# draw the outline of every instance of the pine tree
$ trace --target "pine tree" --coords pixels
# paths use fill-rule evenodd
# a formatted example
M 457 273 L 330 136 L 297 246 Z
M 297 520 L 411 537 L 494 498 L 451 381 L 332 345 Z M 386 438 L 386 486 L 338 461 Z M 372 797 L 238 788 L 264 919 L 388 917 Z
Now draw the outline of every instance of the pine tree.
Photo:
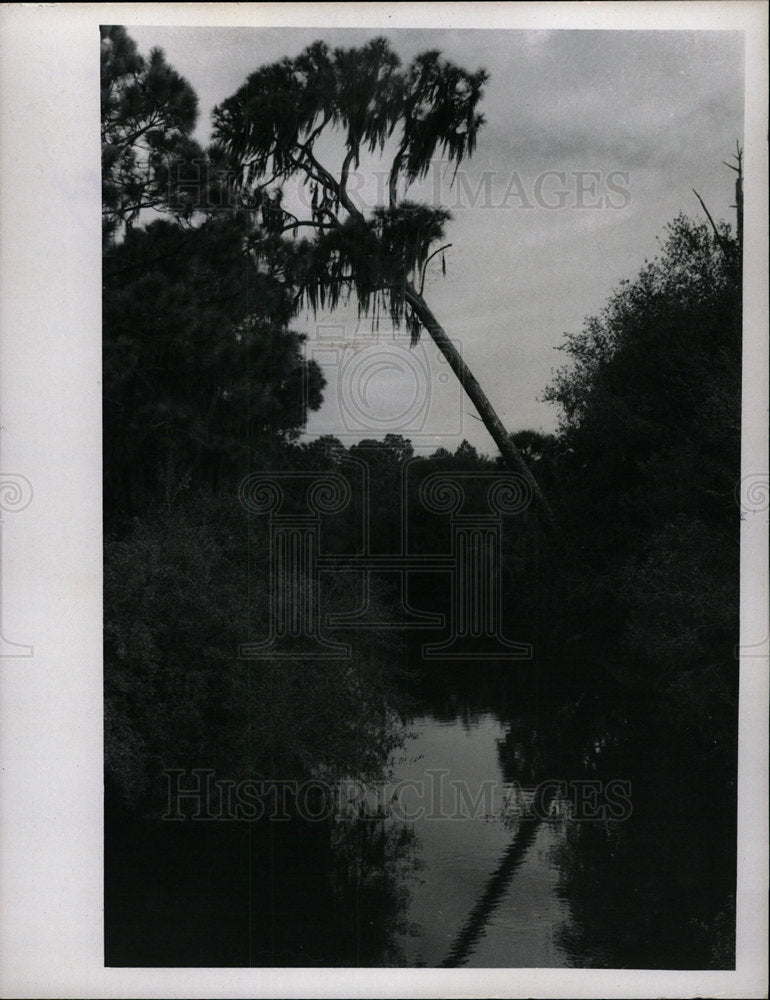
M 396 326 L 405 321 L 414 344 L 426 329 L 470 398 L 508 466 L 523 476 L 535 497 L 545 525 L 552 526 L 551 510 L 530 470 L 484 392 L 422 295 L 428 262 L 445 248 L 441 243 L 450 214 L 446 209 L 413 202 L 406 197 L 412 184 L 425 176 L 437 153 L 456 169 L 473 152 L 484 117 L 476 111 L 488 76 L 484 70 L 471 73 L 443 59 L 438 51 L 423 52 L 405 70 L 385 38 L 376 38 L 360 48 L 330 50 L 323 42 L 316 42 L 295 59 L 287 58 L 257 70 L 234 95 L 214 110 L 215 135 L 241 179 L 239 192 L 255 223 L 252 250 L 296 287 L 296 308 L 332 308 L 354 296 L 362 313 L 378 316 L 383 310 Z M 365 214 L 354 202 L 348 190 L 351 170 L 360 168 L 362 153 L 389 155 L 388 202 Z M 298 183 L 309 211 L 301 218 L 284 206 L 283 185 Z M 340 144 L 340 169 L 332 170 L 320 148 Z

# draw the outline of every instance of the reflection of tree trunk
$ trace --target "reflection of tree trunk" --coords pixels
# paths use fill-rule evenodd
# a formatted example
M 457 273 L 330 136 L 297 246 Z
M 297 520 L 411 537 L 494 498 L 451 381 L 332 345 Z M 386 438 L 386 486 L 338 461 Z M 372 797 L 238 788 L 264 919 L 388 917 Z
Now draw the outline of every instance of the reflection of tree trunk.
M 551 531 L 555 526 L 552 511 L 531 471 L 492 406 L 480 385 L 420 294 L 410 285 L 406 285 L 405 297 L 417 317 L 428 332 L 447 361 L 476 408 L 485 426 L 501 453 L 508 467 L 522 475 L 532 491 L 545 527 Z
M 536 835 L 540 822 L 538 818 L 521 820 L 517 835 L 506 851 L 496 869 L 487 881 L 482 894 L 454 940 L 448 955 L 441 964 L 444 967 L 456 967 L 465 963 L 472 953 L 489 919 L 498 906 L 513 876 L 520 866 Z

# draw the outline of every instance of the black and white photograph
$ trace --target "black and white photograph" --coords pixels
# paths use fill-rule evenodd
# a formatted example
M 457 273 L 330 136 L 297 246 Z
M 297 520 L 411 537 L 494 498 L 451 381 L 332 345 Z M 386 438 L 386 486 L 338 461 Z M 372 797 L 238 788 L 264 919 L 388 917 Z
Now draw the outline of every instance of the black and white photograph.
M 13 449 L 2 465 L 2 520 L 13 559 L 7 605 L 36 600 L 14 547 L 16 525 L 59 503 L 56 560 L 34 541 L 32 564 L 69 626 L 88 628 L 88 647 L 26 632 L 23 615 L 2 621 L 4 724 L 20 705 L 48 730 L 47 750 L 73 783 L 98 790 L 99 812 L 87 813 L 56 792 L 52 813 L 14 777 L 19 723 L 3 739 L 13 829 L 26 829 L 31 858 L 60 822 L 73 825 L 90 861 L 89 946 L 109 991 L 130 980 L 136 996 L 286 995 L 303 969 L 306 995 L 640 996 L 767 995 L 766 959 L 751 950 L 767 925 L 766 768 L 768 487 L 766 277 L 748 281 L 767 258 L 767 97 L 753 109 L 764 7 L 735 3 L 752 27 L 719 15 L 731 4 L 682 4 L 407 4 L 419 17 L 312 4 L 285 20 L 275 4 L 213 4 L 198 24 L 183 4 L 89 5 L 81 88 L 89 109 L 84 150 L 69 149 L 58 184 L 77 191 L 54 228 L 86 225 L 88 321 L 71 336 L 89 379 L 64 360 L 55 317 L 19 350 L 21 372 L 41 364 L 62 403 L 44 402 L 47 431 L 25 431 L 23 407 L 3 408 L 3 440 L 62 443 L 48 477 Z M 19 956 L 28 938 L 13 925 L 7 996 L 98 996 L 97 979 L 70 970 L 38 982 Z M 88 734 L 74 753 L 64 749 L 81 683 L 57 696 L 35 670 L 72 662 L 88 681 Z M 12 903 L 31 891 L 44 915 L 50 858 L 5 878 Z M 86 477 L 54 476 L 73 448 L 88 454 Z M 73 440 L 71 407 L 86 401 L 89 438 Z M 602 23 L 600 8 L 637 8 L 637 23 Z M 78 287 L 68 287 L 60 308 L 79 316 Z M 232 992 L 194 993 L 234 975 Z M 613 971 L 611 992 L 583 976 Z M 68 51 L 65 31 L 45 79 Z M 663 16 L 663 7 L 682 7 L 681 24 Z M 82 543 L 99 563 L 71 558 Z M 68 526 L 66 511 L 77 504 L 84 518 Z

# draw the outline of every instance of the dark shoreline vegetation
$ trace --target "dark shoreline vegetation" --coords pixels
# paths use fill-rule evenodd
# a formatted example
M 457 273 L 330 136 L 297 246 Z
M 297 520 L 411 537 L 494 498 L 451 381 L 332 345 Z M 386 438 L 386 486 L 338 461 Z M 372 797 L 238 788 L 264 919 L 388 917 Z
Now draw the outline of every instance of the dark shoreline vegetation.
M 104 260 L 103 271 L 107 964 L 342 965 L 401 961 L 381 949 L 400 912 L 392 868 L 401 855 L 384 828 L 314 824 L 163 824 L 167 769 L 211 768 L 221 779 L 278 781 L 346 778 L 377 781 L 425 703 L 433 713 L 492 710 L 509 722 L 523 711 L 536 719 L 541 742 L 528 776 L 569 773 L 575 759 L 586 774 L 638 773 L 636 807 L 648 832 L 700 811 L 709 827 L 701 860 L 714 885 L 700 896 L 670 856 L 671 894 L 688 892 L 682 936 L 666 955 L 623 940 L 624 886 L 648 877 L 635 840 L 619 831 L 608 871 L 602 827 L 582 828 L 563 850 L 581 853 L 569 876 L 577 904 L 570 948 L 588 964 L 648 968 L 725 968 L 733 965 L 738 673 L 739 508 L 734 495 L 740 469 L 741 246 L 728 225 L 713 227 L 679 215 L 663 235 L 659 255 L 563 344 L 566 364 L 542 391 L 561 413 L 558 432 L 513 431 L 512 443 L 553 510 L 558 531 L 547 532 L 533 502 L 503 518 L 499 571 L 505 635 L 534 648 L 532 661 L 505 665 L 424 661 L 421 646 L 442 636 L 390 627 L 328 631 L 353 646 L 350 660 L 304 657 L 299 639 L 295 659 L 243 660 L 238 649 L 269 634 L 269 523 L 242 504 L 241 484 L 253 473 L 280 473 L 286 512 L 302 512 L 307 484 L 289 473 L 333 474 L 348 483 L 348 505 L 320 516 L 325 551 L 350 556 L 361 551 L 361 512 L 368 504 L 371 552 L 401 554 L 402 480 L 413 553 L 448 552 L 449 519 L 425 508 L 419 487 L 434 472 L 466 477 L 466 513 L 486 515 L 486 476 L 507 472 L 501 459 L 479 454 L 469 443 L 423 457 L 398 433 L 346 446 L 335 438 L 301 440 L 307 414 L 323 402 L 324 373 L 302 355 L 303 335 L 291 329 L 296 306 L 290 243 L 275 234 L 251 254 L 280 204 L 245 205 L 225 192 L 174 186 L 180 165 L 227 159 L 221 145 L 204 151 L 190 138 L 198 110 L 195 94 L 158 53 L 143 61 L 123 29 L 103 29 Z M 327 613 L 352 613 L 362 604 L 361 574 L 351 570 L 327 575 L 317 596 Z M 447 573 L 411 574 L 408 604 L 426 614 L 451 613 Z M 379 574 L 367 593 L 370 619 L 397 624 L 405 613 L 397 575 Z M 297 906 L 254 917 L 254 895 L 278 870 Z M 187 905 L 206 922 L 184 942 L 169 930 Z M 291 880 L 298 857 L 316 858 L 317 886 Z M 328 905 L 348 913 L 342 928 L 323 930 Z M 604 731 L 618 737 L 603 757 L 590 749 Z M 148 147 L 139 153 L 135 127 L 145 114 Z M 141 209 L 159 207 L 166 217 L 144 225 Z M 644 772 L 647 765 L 669 779 L 653 788 Z M 661 897 L 644 918 L 652 925 L 667 901 Z M 148 887 L 141 902 L 129 902 L 138 880 Z M 317 935 L 315 955 L 295 944 Z M 371 918 L 363 931 L 358 906 Z

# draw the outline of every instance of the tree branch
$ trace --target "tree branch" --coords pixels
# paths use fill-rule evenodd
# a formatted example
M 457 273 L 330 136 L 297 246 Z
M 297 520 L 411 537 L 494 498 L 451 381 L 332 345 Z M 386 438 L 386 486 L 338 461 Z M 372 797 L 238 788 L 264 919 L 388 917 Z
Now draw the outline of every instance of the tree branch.
M 290 160 L 292 164 L 296 169 L 304 174 L 309 178 L 333 193 L 336 194 L 335 190 L 328 182 L 328 180 L 313 172 L 307 164 L 303 163 L 296 157 L 290 155 Z M 332 182 L 335 179 L 331 178 Z
M 350 166 L 354 159 L 358 162 L 358 147 L 350 149 L 346 155 L 342 167 L 339 188 L 339 195 L 341 203 L 345 205 L 348 199 L 347 190 L 347 184 Z
M 330 120 L 328 114 L 323 116 L 323 119 L 319 126 L 309 134 L 305 141 L 305 146 L 311 146 L 312 144 L 321 132 L 326 126 Z
M 718 244 L 725 254 L 729 254 L 729 250 L 725 242 L 703 200 L 696 190 L 693 188 L 693 192 L 698 199 L 710 223 Z
M 444 250 L 449 248 L 453 245 L 450 243 L 442 246 L 429 255 L 423 266 L 419 294 L 422 295 L 423 291 L 427 267 L 431 259 Z
M 406 149 L 407 144 L 406 139 L 403 139 L 400 147 L 393 161 L 389 176 L 389 203 L 391 210 L 395 207 L 397 196 L 397 186 L 398 176 Z
M 297 143 L 297 148 L 303 152 L 317 172 L 322 175 L 324 186 L 331 190 L 340 203 L 352 217 L 364 222 L 364 217 L 352 202 L 347 193 L 341 185 L 328 170 L 320 164 L 306 144 Z
M 309 220 L 297 220 L 286 225 L 279 231 L 282 233 L 289 231 L 296 228 L 307 227 L 318 229 L 330 230 L 338 228 L 338 223 L 325 223 Z
M 296 146 L 307 158 L 314 169 L 320 176 L 316 177 L 307 166 L 300 164 L 297 165 L 325 187 L 332 191 L 337 198 L 339 195 L 339 185 L 334 177 L 315 157 L 311 150 L 304 144 L 297 142 Z M 292 163 L 297 161 L 292 156 Z

